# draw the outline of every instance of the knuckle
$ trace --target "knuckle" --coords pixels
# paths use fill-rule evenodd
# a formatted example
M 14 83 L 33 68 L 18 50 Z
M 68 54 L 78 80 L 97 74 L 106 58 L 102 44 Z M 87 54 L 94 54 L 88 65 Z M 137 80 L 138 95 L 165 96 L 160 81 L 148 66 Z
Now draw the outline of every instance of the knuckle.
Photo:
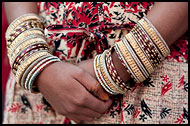
M 71 114 L 76 113 L 77 109 L 75 106 L 74 107 L 70 107 L 67 111 L 69 113 L 73 113 Z
M 84 105 L 86 100 L 86 96 L 82 96 L 80 97 L 79 97 L 76 104 L 79 105 Z

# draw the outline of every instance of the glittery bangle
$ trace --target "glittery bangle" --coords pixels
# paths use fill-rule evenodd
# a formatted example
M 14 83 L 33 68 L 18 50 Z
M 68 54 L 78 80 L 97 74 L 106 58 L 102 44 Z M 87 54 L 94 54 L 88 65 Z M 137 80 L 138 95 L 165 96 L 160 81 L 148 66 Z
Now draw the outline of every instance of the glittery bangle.
M 117 44 L 119 42 L 115 43 L 115 46 L 114 46 L 116 53 L 118 56 L 118 57 L 120 60 L 122 64 L 126 69 L 127 71 L 130 75 L 132 79 L 135 79 L 133 80 L 137 83 L 140 83 L 140 79 L 139 81 L 137 77 L 135 74 L 132 70 L 129 65 L 126 61 L 119 48 Z
M 27 31 L 29 29 L 34 28 L 38 28 L 42 30 L 43 30 L 44 27 L 42 22 L 34 21 L 36 22 L 29 21 L 31 22 L 27 22 L 22 25 L 14 30 L 13 33 L 10 34 L 9 37 L 6 38 L 7 42 L 7 46 L 9 47 L 14 40 L 21 34 L 25 31 Z
M 143 17 L 143 18 L 147 23 L 148 24 L 154 29 L 150 29 L 151 31 L 152 33 L 153 31 L 152 35 L 156 37 L 154 38 L 153 36 L 154 41 L 158 47 L 161 51 L 164 57 L 168 56 L 168 55 L 170 52 L 170 50 L 168 46 L 163 38 L 154 26 L 146 17 Z M 157 34 L 157 38 L 156 36 Z
M 9 58 L 11 66 L 13 65 L 13 63 L 18 55 L 19 53 L 20 52 L 26 48 L 32 45 L 34 45 L 34 43 L 39 44 L 44 44 L 44 45 L 48 43 L 44 40 L 42 39 L 37 38 L 39 39 L 32 39 L 24 43 L 20 46 L 18 46 L 20 47 L 16 49 L 9 57 L 12 57 L 10 58 Z
M 143 28 L 150 37 L 149 39 L 153 41 L 153 44 L 158 51 L 160 56 L 162 57 L 161 60 L 162 62 L 165 56 L 161 54 L 163 53 L 167 53 L 165 52 L 161 52 L 164 50 L 162 50 L 164 47 L 163 43 L 162 43 L 154 31 L 144 19 L 143 18 L 137 22 L 143 27 Z
M 18 70 L 16 74 L 16 78 L 15 76 L 16 79 L 16 81 L 20 86 L 20 80 L 24 72 L 30 64 L 40 57 L 44 55 L 47 55 L 49 53 L 47 52 L 37 52 L 36 54 L 32 56 L 27 60 L 20 66 L 19 66 Z
M 23 40 L 23 38 L 27 37 L 28 36 L 34 35 L 37 36 L 41 36 L 45 38 L 43 31 L 39 29 L 33 28 L 31 29 L 30 29 L 26 31 L 25 31 L 21 34 L 13 41 L 9 47 L 7 45 L 7 47 L 9 54 L 12 50 L 14 46 L 15 47 L 19 42 Z
M 132 70 L 135 74 L 140 82 L 142 82 L 146 79 L 143 75 L 139 68 L 138 67 L 138 66 L 133 59 L 131 55 L 127 49 L 122 41 L 118 42 L 117 44 L 120 49 L 122 54 Z
M 147 70 L 145 68 L 142 63 L 137 56 L 135 52 L 132 48 L 132 46 L 134 46 L 132 42 L 134 42 L 130 33 L 128 33 L 124 38 L 123 36 L 122 40 L 126 48 L 127 48 L 131 55 L 133 59 L 139 68 L 145 78 L 148 78 L 149 75 Z M 127 37 L 127 41 L 126 39 Z
M 47 52 L 48 52 L 48 50 L 47 46 L 43 45 L 38 45 L 40 46 L 35 45 L 37 46 L 33 46 L 28 49 L 30 50 L 24 50 L 24 52 L 20 52 L 23 54 L 20 54 L 14 62 L 12 66 L 12 70 L 16 72 L 18 68 L 19 65 L 23 63 L 21 62 L 25 62 L 23 61 L 32 54 L 38 51 L 42 51 L 43 50 Z
M 9 26 L 8 27 L 5 34 L 6 34 L 7 37 L 11 32 L 12 31 L 14 30 L 12 29 L 16 29 L 14 28 L 25 21 L 32 20 L 41 20 L 38 15 L 37 15 L 33 13 L 27 13 L 29 14 L 25 14 L 20 16 L 13 20 Z

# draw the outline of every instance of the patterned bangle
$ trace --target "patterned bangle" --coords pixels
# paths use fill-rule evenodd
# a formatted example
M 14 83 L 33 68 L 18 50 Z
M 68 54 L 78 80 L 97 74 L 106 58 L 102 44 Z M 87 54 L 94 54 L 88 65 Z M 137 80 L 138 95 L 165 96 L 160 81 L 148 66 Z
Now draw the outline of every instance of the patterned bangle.
M 121 52 L 117 44 L 118 42 L 114 44 L 114 48 L 116 52 L 116 53 L 118 56 L 118 57 L 120 60 L 122 64 L 126 69 L 127 71 L 130 75 L 132 79 L 135 79 L 133 80 L 137 83 L 141 83 L 140 82 L 133 71 L 131 69 L 127 62 L 126 63 L 125 59 L 121 53 Z
M 151 47 L 152 47 L 150 43 L 150 45 L 145 44 L 148 42 L 146 40 L 148 39 L 143 39 L 142 37 L 142 33 L 140 32 L 136 29 L 137 27 L 137 25 L 135 25 L 133 29 L 130 31 L 132 35 L 133 35 L 137 42 L 137 43 L 141 49 L 143 53 L 146 57 L 146 58 L 149 62 L 150 63 L 153 70 L 154 72 L 154 67 L 153 63 L 154 65 L 154 60 L 156 60 L 156 54 L 152 51 L 151 50 L 150 46 Z M 152 73 L 152 70 L 150 70 L 150 73 Z
M 34 43 L 39 44 L 39 43 L 43 44 L 47 44 L 47 42 L 46 41 L 42 39 L 36 38 L 37 39 L 32 39 L 23 43 L 23 44 L 16 49 L 15 50 L 9 57 L 10 63 L 12 67 L 14 61 L 18 55 L 19 53 L 20 52 L 26 48 L 30 46 L 36 44 Z
M 29 29 L 25 31 L 21 34 L 13 41 L 9 47 L 7 45 L 8 53 L 10 53 L 15 46 L 21 41 L 24 40 L 22 39 L 28 36 L 34 35 L 37 36 L 41 36 L 45 38 L 44 34 L 42 30 L 38 28 L 36 29 L 37 28 L 33 28 Z
M 120 88 L 126 92 L 129 90 L 130 90 L 130 84 L 124 82 L 119 75 L 116 69 L 115 70 L 115 66 L 111 55 L 113 50 L 113 48 L 111 47 L 108 52 L 106 56 L 106 59 L 105 60 L 108 71 L 110 75 L 113 80 Z
M 12 66 L 12 69 L 16 71 L 19 65 L 23 63 L 22 62 L 26 59 L 25 58 L 29 56 L 37 51 L 46 50 L 47 52 L 48 49 L 46 45 L 40 44 L 36 44 L 38 45 L 31 46 L 22 51 L 18 56 L 14 62 Z
M 131 55 L 125 46 L 122 41 L 118 42 L 117 44 L 120 49 L 122 54 L 132 70 L 134 72 L 138 79 L 137 81 L 143 82 L 146 78 L 144 77 L 142 73 L 138 67 L 138 66 L 133 59 Z
M 154 71 L 153 67 L 152 66 L 147 58 L 141 49 L 136 38 L 135 37 L 132 33 L 131 31 L 130 33 L 125 36 L 128 40 L 130 45 L 131 45 L 135 52 L 136 52 L 137 56 L 143 64 L 143 66 L 145 70 L 144 70 L 148 76 Z M 146 77 L 148 78 L 147 75 Z
M 56 59 L 52 59 L 46 62 L 36 70 L 34 74 L 32 76 L 29 82 L 29 92 L 34 93 L 34 90 L 31 90 L 36 87 L 32 85 L 34 84 L 33 83 L 35 79 L 37 76 L 38 75 L 40 75 L 38 74 L 46 68 L 44 67 L 46 67 L 51 64 L 57 62 L 61 62 L 59 58 L 54 58 Z
M 11 44 L 15 39 L 16 38 L 25 31 L 27 31 L 29 29 L 34 28 L 38 28 L 42 30 L 44 29 L 43 23 L 42 22 L 34 21 L 36 22 L 29 21 L 31 22 L 27 22 L 22 25 L 14 30 L 13 33 L 10 34 L 8 38 L 6 38 L 7 40 L 7 46 L 9 47 Z
M 106 65 L 105 60 L 106 53 L 108 53 L 108 50 L 106 50 L 102 53 L 104 54 L 101 54 L 101 62 L 102 66 L 100 67 L 103 69 L 101 69 L 103 73 L 103 75 L 105 79 L 108 83 L 108 84 L 114 91 L 115 92 L 119 94 L 124 94 L 125 92 L 117 85 L 115 83 L 112 79 L 109 73 L 108 73 Z
M 113 95 L 116 95 L 116 93 L 115 93 L 110 89 L 108 85 L 106 85 L 106 84 L 102 78 L 102 75 L 100 73 L 100 69 L 99 71 L 100 67 L 99 60 L 100 54 L 96 56 L 95 55 L 94 62 L 94 69 L 96 77 L 98 80 L 100 84 L 103 88 L 104 89 L 109 93 Z
M 137 23 L 139 27 L 137 27 L 140 33 L 141 38 L 142 36 L 141 44 L 145 47 L 143 47 L 145 51 L 147 54 L 147 55 L 151 55 L 149 56 L 151 61 L 154 66 L 155 67 L 156 67 L 160 64 L 161 60 L 163 57 L 160 56 L 162 56 L 154 44 L 155 43 L 151 41 L 153 40 L 151 40 L 146 32 L 147 31 L 144 31 L 143 27 L 138 23 Z
M 16 74 L 16 78 L 15 76 L 16 79 L 16 82 L 20 85 L 21 85 L 20 82 L 22 76 L 24 72 L 30 64 L 40 57 L 44 55 L 47 55 L 49 53 L 47 52 L 36 52 L 38 53 L 34 53 L 36 54 L 32 56 L 27 60 L 20 66 L 19 66 L 18 70 Z
M 122 40 L 126 48 L 127 48 L 131 55 L 133 59 L 139 68 L 143 75 L 144 76 L 146 77 L 144 78 L 148 78 L 149 75 L 147 70 L 145 68 L 142 63 L 137 56 L 136 53 L 135 53 L 131 46 L 132 46 L 134 46 L 132 42 L 134 42 L 130 33 L 128 33 L 124 38 L 123 36 Z M 130 42 L 131 44 L 131 45 L 130 47 Z M 126 39 L 127 37 L 127 41 Z
M 146 33 L 147 35 L 148 33 L 148 38 L 150 35 L 150 38 L 149 38 L 152 42 L 155 47 L 158 51 L 158 52 L 161 57 L 161 60 L 162 62 L 164 58 L 165 57 L 161 54 L 165 52 L 159 52 L 163 50 L 159 50 L 164 46 L 160 46 L 163 44 L 160 40 L 159 42 L 159 39 L 153 31 L 153 30 L 146 22 L 143 18 L 137 22 L 139 23 L 139 27 L 140 25 Z
M 146 21 L 147 25 L 148 23 L 150 27 L 149 26 L 152 36 L 155 36 L 153 37 L 152 37 L 154 41 L 162 53 L 164 57 L 168 56 L 170 52 L 170 50 L 168 46 L 161 35 L 160 34 L 151 22 L 145 17 L 142 18 Z M 151 27 L 153 28 L 151 30 L 150 26 Z M 157 38 L 156 36 L 157 34 Z
M 48 55 L 45 55 L 39 58 L 33 62 L 31 64 L 25 71 L 23 74 L 23 76 L 21 78 L 21 87 L 27 89 L 25 84 L 24 86 L 24 83 L 26 83 L 28 79 L 29 73 L 34 67 L 36 67 L 37 64 L 42 60 L 51 56 L 51 54 L 46 54 Z
M 16 29 L 14 28 L 25 21 L 30 20 L 41 20 L 38 15 L 37 15 L 33 13 L 27 13 L 29 14 L 25 14 L 20 16 L 13 20 L 9 26 L 8 27 L 5 34 L 6 34 L 6 37 L 8 37 L 12 30 L 13 32 L 13 29 Z

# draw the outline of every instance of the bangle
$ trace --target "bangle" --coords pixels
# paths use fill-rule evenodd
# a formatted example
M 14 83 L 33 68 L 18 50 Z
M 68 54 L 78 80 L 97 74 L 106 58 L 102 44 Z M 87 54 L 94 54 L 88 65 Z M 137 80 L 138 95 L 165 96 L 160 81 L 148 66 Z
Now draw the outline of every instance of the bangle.
M 154 41 L 158 47 L 161 51 L 164 57 L 168 56 L 168 55 L 170 52 L 170 50 L 168 46 L 161 35 L 160 34 L 151 22 L 145 17 L 142 18 L 154 29 L 149 29 L 152 31 L 152 35 L 155 35 L 155 37 L 157 33 L 157 37 L 153 38 L 155 41 Z
M 61 62 L 59 58 L 54 58 L 56 59 L 52 59 L 46 62 L 36 70 L 34 74 L 32 76 L 29 82 L 29 89 L 30 93 L 34 93 L 34 91 L 30 89 L 35 88 L 35 86 L 33 86 L 33 83 L 37 75 L 39 75 L 39 73 L 43 70 L 44 70 L 45 67 L 50 64 L 57 62 Z
M 147 47 L 145 51 L 146 52 L 148 53 L 146 54 L 150 54 L 152 58 L 150 59 L 154 65 L 154 67 L 157 67 L 160 63 L 163 58 L 159 51 L 152 40 L 151 40 L 149 36 L 143 28 L 140 23 L 137 23 L 139 27 L 142 31 L 141 34 L 144 39 L 144 40 L 146 43 L 144 44 L 148 45 L 145 47 Z
M 40 61 L 46 58 L 51 56 L 51 54 L 46 54 L 48 55 L 45 55 L 39 58 L 33 62 L 31 64 L 25 71 L 23 74 L 23 76 L 21 78 L 21 87 L 27 89 L 26 87 L 26 83 L 28 79 L 29 73 L 33 67 L 37 67 L 36 66 L 39 62 Z M 25 82 L 25 86 L 24 84 Z
M 10 25 L 9 25 L 5 34 L 6 34 L 6 38 L 11 32 L 12 31 L 14 30 L 12 29 L 16 29 L 14 28 L 23 22 L 29 20 L 42 20 L 38 17 L 39 16 L 33 13 L 27 13 L 29 14 L 25 14 L 18 17 L 12 21 Z
M 109 50 L 105 50 L 103 53 L 102 55 L 101 53 L 101 58 L 102 68 L 101 66 L 102 70 L 103 74 L 104 72 L 103 76 L 104 74 L 104 79 L 105 77 L 107 81 L 109 86 L 113 88 L 111 89 L 114 89 L 114 93 L 115 92 L 119 94 L 124 94 L 125 92 L 117 85 L 115 83 L 110 76 L 107 70 L 105 60 L 105 56 L 108 51 Z
M 6 38 L 7 40 L 7 44 L 8 46 L 11 45 L 11 44 L 15 39 L 16 38 L 22 33 L 25 31 L 27 31 L 29 29 L 34 28 L 38 28 L 43 30 L 44 26 L 43 28 L 43 23 L 42 22 L 34 21 L 35 22 L 29 21 L 31 22 L 25 22 L 27 23 L 23 22 L 25 23 L 13 31 L 14 32 L 10 34 L 8 38 Z
M 106 56 L 106 59 L 105 60 L 108 71 L 111 77 L 116 84 L 117 85 L 123 90 L 126 92 L 129 90 L 130 90 L 130 84 L 124 82 L 119 75 L 116 69 L 115 68 L 113 60 L 111 54 L 113 50 L 113 47 L 111 47 L 108 52 Z
M 99 68 L 100 68 L 99 60 L 100 54 L 98 55 L 96 55 L 94 59 L 94 69 L 96 77 L 98 80 L 100 84 L 103 88 L 104 89 L 109 93 L 113 95 L 115 95 L 117 94 L 113 92 L 108 86 L 109 85 L 105 85 L 107 84 L 103 82 L 105 80 L 103 80 L 101 75 L 100 74 Z
M 117 43 L 117 44 L 120 49 L 122 54 L 132 70 L 135 74 L 138 79 L 137 81 L 143 82 L 145 79 L 145 78 L 142 73 L 138 67 L 138 66 L 133 59 L 131 55 L 125 46 L 122 41 L 118 42 Z
M 21 85 L 20 82 L 21 76 L 22 78 L 23 73 L 27 68 L 30 64 L 40 57 L 44 55 L 47 55 L 49 53 L 47 52 L 38 52 L 36 53 L 24 62 L 18 69 L 17 74 L 16 72 L 16 76 L 15 79 L 16 77 L 16 82 L 20 85 Z
M 128 50 L 133 58 L 133 59 L 139 68 L 143 75 L 144 76 L 146 77 L 144 78 L 148 78 L 149 75 L 148 72 L 142 64 L 142 63 L 139 59 L 134 51 L 130 45 L 130 43 L 133 47 L 134 46 L 132 42 L 134 42 L 130 33 L 128 33 L 124 38 L 123 36 L 122 40 L 125 46 Z M 126 39 L 127 37 L 127 41 Z
M 40 29 L 32 28 L 30 29 L 25 31 L 21 34 L 13 41 L 9 47 L 7 46 L 9 54 L 12 50 L 13 52 L 12 48 L 13 50 L 13 46 L 14 48 L 19 42 L 20 41 L 24 39 L 22 38 L 24 38 L 31 35 L 42 36 L 45 38 L 45 37 L 42 30 Z
M 135 79 L 133 80 L 137 83 L 141 83 L 140 82 L 133 71 L 132 70 L 128 64 L 125 60 L 125 59 L 122 54 L 117 44 L 119 42 L 115 43 L 115 46 L 114 46 L 116 53 L 118 56 L 122 64 L 126 69 L 127 71 L 130 75 L 132 79 Z

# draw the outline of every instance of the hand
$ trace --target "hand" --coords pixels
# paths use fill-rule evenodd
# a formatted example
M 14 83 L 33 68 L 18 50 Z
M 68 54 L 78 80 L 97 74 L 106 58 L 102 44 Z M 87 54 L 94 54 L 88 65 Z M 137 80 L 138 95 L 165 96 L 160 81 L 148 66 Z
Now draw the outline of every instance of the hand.
M 98 80 L 96 84 L 96 85 L 88 87 L 88 91 L 89 89 L 91 93 L 99 98 L 99 99 L 103 100 L 107 100 L 110 98 L 108 97 L 112 95 L 110 94 L 102 88 L 103 87 L 99 84 Z M 93 61 L 95 60 L 91 59 L 89 59 L 84 61 L 83 61 L 77 64 L 77 66 L 81 68 L 87 72 L 93 77 L 96 79 L 96 77 L 93 66 Z
M 45 98 L 58 113 L 62 114 L 71 119 L 77 122 L 82 121 L 90 121 L 95 117 L 99 117 L 108 109 L 112 102 L 111 100 L 103 101 L 100 100 L 95 97 L 90 93 L 87 91 L 86 87 L 90 87 L 96 84 L 96 80 L 92 77 L 86 72 L 80 68 L 71 64 L 63 62 L 58 62 L 50 65 L 43 70 L 39 75 L 35 82 L 36 83 L 38 88 Z

